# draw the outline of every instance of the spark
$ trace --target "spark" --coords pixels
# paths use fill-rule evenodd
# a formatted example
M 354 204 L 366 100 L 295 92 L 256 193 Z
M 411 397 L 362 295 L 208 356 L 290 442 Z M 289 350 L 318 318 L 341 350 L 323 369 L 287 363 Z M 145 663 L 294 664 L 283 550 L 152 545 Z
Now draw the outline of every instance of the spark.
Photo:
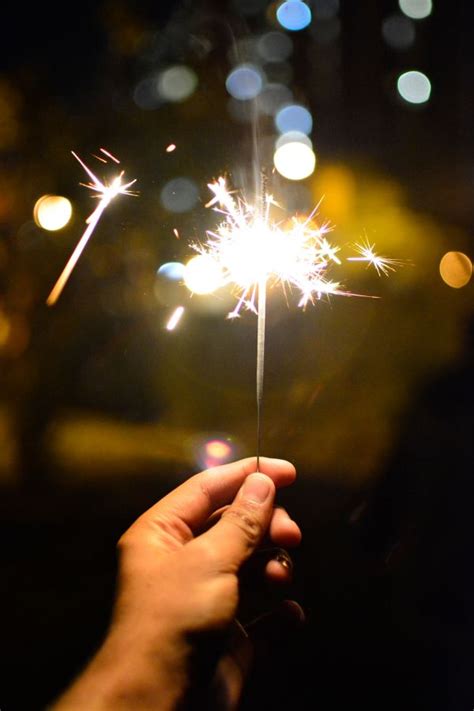
M 115 156 L 105 149 L 104 148 L 100 148 L 100 151 L 106 156 L 116 163 L 119 164 L 120 164 L 120 160 L 115 157 Z
M 370 243 L 367 239 L 361 243 L 356 243 L 354 247 L 356 251 L 360 256 L 356 257 L 349 257 L 347 261 L 355 261 L 366 262 L 368 267 L 373 266 L 379 276 L 382 274 L 389 277 L 389 272 L 395 272 L 397 266 L 401 266 L 405 263 L 401 260 L 394 259 L 380 256 L 375 253 L 375 245 Z
M 166 152 L 169 153 L 173 152 L 176 148 L 176 145 L 173 143 L 172 143 L 168 145 L 166 149 Z
M 120 172 L 110 183 L 102 182 L 81 159 L 76 153 L 72 152 L 72 154 L 80 164 L 90 178 L 90 182 L 83 185 L 95 193 L 94 197 L 99 199 L 98 205 L 86 221 L 87 227 L 70 257 L 47 299 L 47 305 L 51 306 L 56 303 L 74 268 L 89 240 L 102 215 L 110 203 L 119 195 L 137 195 L 134 191 L 128 189 L 136 182 L 136 178 L 128 183 L 123 183 L 124 171 Z M 119 163 L 118 159 L 101 147 L 101 152 L 111 158 L 114 162 Z
M 327 279 L 331 265 L 342 265 L 338 253 L 341 248 L 330 243 L 326 235 L 332 230 L 328 222 L 320 225 L 315 221 L 318 205 L 309 216 L 302 218 L 295 216 L 289 220 L 273 221 L 270 214 L 272 207 L 279 207 L 271 194 L 264 197 L 262 209 L 258 210 L 228 189 L 225 178 L 220 177 L 208 186 L 213 196 L 207 205 L 223 215 L 223 220 L 215 231 L 208 231 L 206 243 L 192 245 L 196 251 L 215 260 L 221 270 L 224 284 L 232 284 L 238 292 L 237 305 L 228 317 L 233 319 L 239 316 L 242 309 L 258 313 L 257 302 L 259 286 L 281 286 L 290 290 L 295 289 L 301 293 L 299 305 L 303 307 L 325 295 L 349 295 L 340 283 Z
M 179 323 L 183 315 L 185 310 L 183 306 L 178 306 L 174 311 L 168 321 L 166 326 L 166 330 L 171 331 L 175 329 Z

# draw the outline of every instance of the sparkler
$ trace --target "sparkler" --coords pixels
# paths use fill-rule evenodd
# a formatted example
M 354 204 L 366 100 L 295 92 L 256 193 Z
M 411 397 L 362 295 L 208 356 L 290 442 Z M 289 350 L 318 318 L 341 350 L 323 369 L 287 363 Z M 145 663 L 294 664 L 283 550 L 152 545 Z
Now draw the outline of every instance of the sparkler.
M 223 176 L 207 186 L 214 195 L 205 207 L 212 207 L 224 217 L 215 231 L 208 231 L 206 243 L 191 245 L 198 253 L 215 261 L 221 271 L 223 284 L 232 284 L 237 292 L 237 304 L 228 317 L 238 318 L 243 308 L 257 314 L 257 352 L 256 375 L 257 423 L 257 471 L 261 448 L 261 423 L 262 419 L 267 289 L 280 285 L 285 292 L 295 289 L 299 294 L 298 306 L 303 308 L 326 295 L 362 296 L 345 290 L 340 282 L 329 279 L 330 267 L 342 266 L 339 247 L 330 243 L 327 236 L 332 229 L 329 223 L 318 224 L 316 220 L 319 204 L 304 220 L 294 216 L 289 220 L 273 221 L 270 214 L 272 207 L 279 207 L 271 195 L 263 194 L 259 208 L 249 204 L 229 190 Z M 367 262 L 367 266 L 373 266 L 379 275 L 393 271 L 401 262 L 376 255 L 374 246 L 367 243 L 354 245 L 358 256 L 345 259 Z
M 128 189 L 136 182 L 136 178 L 128 183 L 123 182 L 124 171 L 120 172 L 110 183 L 102 182 L 89 168 L 76 153 L 72 152 L 73 155 L 83 168 L 92 181 L 83 185 L 95 193 L 94 197 L 99 198 L 99 203 L 95 209 L 86 221 L 87 227 L 75 248 L 48 297 L 46 302 L 48 306 L 54 305 L 57 301 L 81 255 L 104 212 L 113 199 L 120 195 L 137 195 Z M 101 147 L 101 153 L 119 165 L 119 160 L 105 149 Z M 102 162 L 107 162 L 103 157 L 95 156 Z

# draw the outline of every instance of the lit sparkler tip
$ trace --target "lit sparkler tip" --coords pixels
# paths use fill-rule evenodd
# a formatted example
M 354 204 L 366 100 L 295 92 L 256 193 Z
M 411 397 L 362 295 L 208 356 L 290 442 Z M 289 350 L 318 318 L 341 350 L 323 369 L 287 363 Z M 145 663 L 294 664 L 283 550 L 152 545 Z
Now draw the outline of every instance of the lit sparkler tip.
M 166 150 L 167 153 L 170 153 L 176 150 L 176 144 L 172 143 L 168 145 L 165 150 Z
M 208 185 L 213 197 L 206 205 L 223 214 L 223 220 L 214 231 L 207 231 L 207 240 L 202 244 L 194 244 L 193 248 L 201 255 L 212 260 L 222 273 L 224 283 L 233 284 L 238 294 L 238 302 L 228 318 L 237 318 L 243 310 L 250 310 L 259 316 L 256 304 L 260 284 L 298 290 L 300 294 L 299 306 L 304 308 L 309 304 L 326 297 L 336 296 L 360 296 L 344 289 L 339 281 L 328 279 L 329 270 L 333 265 L 342 266 L 340 247 L 330 242 L 327 235 L 333 228 L 328 221 L 319 225 L 315 220 L 317 208 L 306 216 L 294 216 L 289 220 L 276 222 L 272 219 L 269 206 L 278 204 L 270 194 L 264 196 L 264 209 L 246 202 L 240 197 L 234 198 L 228 189 L 225 178 L 221 176 Z M 365 261 L 380 273 L 393 272 L 398 261 L 378 256 L 369 242 L 355 245 L 358 256 L 351 258 L 356 261 Z
M 126 195 L 135 196 L 137 193 L 128 189 L 136 182 L 136 179 L 124 184 L 122 181 L 124 174 L 123 170 L 114 178 L 110 184 L 101 181 L 90 169 L 74 151 L 70 151 L 83 168 L 92 181 L 84 186 L 98 194 L 94 197 L 99 197 L 99 202 L 95 209 L 86 220 L 87 228 L 80 239 L 62 272 L 49 295 L 46 302 L 49 307 L 56 303 L 74 268 L 89 240 L 103 213 L 113 199 L 120 195 Z M 100 152 L 109 157 L 115 162 L 119 163 L 118 159 L 101 147 Z

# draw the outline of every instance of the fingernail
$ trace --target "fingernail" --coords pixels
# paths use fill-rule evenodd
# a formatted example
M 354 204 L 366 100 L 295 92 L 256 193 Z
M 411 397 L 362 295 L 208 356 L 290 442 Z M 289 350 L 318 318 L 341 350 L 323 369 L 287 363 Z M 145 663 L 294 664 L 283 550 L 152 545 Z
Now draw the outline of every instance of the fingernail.
M 242 490 L 242 496 L 246 499 L 255 503 L 264 503 L 270 494 L 271 487 L 269 479 L 261 474 L 256 473 L 248 476 L 245 481 Z

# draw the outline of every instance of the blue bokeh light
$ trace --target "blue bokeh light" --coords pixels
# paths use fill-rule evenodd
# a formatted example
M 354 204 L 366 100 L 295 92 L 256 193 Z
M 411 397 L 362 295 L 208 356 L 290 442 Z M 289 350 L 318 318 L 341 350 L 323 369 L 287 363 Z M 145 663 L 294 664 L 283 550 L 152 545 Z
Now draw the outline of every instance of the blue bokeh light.
M 160 266 L 160 268 L 156 271 L 159 276 L 171 281 L 183 281 L 185 267 L 183 263 L 177 262 L 169 262 Z
M 291 131 L 297 131 L 308 135 L 311 133 L 313 122 L 312 116 L 309 110 L 302 106 L 297 104 L 291 104 L 280 109 L 275 118 L 275 123 L 277 128 L 280 133 L 285 133 Z
M 307 27 L 311 22 L 312 18 L 312 14 L 310 9 L 306 3 L 301 0 L 287 0 L 280 5 L 276 13 L 277 19 L 281 26 L 290 31 L 298 31 Z
M 250 64 L 242 64 L 233 70 L 228 76 L 226 80 L 226 88 L 230 95 L 236 99 L 241 100 L 247 100 L 256 98 L 260 93 L 263 87 L 263 80 L 261 72 L 257 68 Z

